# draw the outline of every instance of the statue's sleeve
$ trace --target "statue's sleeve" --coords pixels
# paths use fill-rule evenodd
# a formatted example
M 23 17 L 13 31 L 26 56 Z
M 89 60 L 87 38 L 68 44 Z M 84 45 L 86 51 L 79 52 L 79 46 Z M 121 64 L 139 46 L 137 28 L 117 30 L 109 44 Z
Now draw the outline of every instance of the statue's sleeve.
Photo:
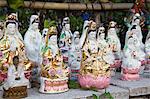
M 33 51 L 34 53 L 34 49 L 32 45 L 32 39 L 33 39 L 31 34 L 28 32 L 25 34 L 24 40 L 25 46 L 28 51 Z

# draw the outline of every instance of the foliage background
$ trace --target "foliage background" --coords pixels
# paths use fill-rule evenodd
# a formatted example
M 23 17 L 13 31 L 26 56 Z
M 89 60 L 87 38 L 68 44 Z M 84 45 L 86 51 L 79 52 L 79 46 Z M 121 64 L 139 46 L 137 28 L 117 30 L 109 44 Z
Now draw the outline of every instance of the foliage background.
M 23 2 L 24 0 L 11 0 L 7 0 L 9 6 L 1 8 L 0 9 L 0 20 L 5 20 L 6 15 L 12 12 L 16 12 L 18 13 L 19 25 L 19 30 L 23 36 L 25 36 L 24 35 L 28 28 L 30 16 L 35 13 L 40 15 L 40 31 L 41 29 L 41 32 L 44 27 L 48 27 L 50 24 L 54 24 L 58 26 L 58 31 L 60 34 L 61 28 L 61 23 L 62 19 L 66 16 L 69 16 L 70 18 L 71 24 L 71 28 L 72 32 L 76 31 L 77 29 L 81 34 L 82 30 L 83 22 L 82 14 L 86 13 L 85 12 L 89 13 L 90 17 L 90 18 L 94 19 L 95 18 L 94 11 L 73 11 L 49 10 L 40 9 L 40 10 L 28 8 L 22 8 Z M 124 37 L 127 30 L 127 28 L 124 23 L 124 17 L 129 15 L 129 10 L 113 10 L 105 11 L 103 10 L 98 12 L 100 15 L 101 24 L 102 23 L 107 27 L 110 20 L 113 20 L 117 22 L 120 31 L 118 32 L 118 36 L 119 36 L 122 43 L 123 45 L 124 41 Z M 133 2 L 136 0 L 25 0 L 26 1 L 36 1 L 55 2 L 73 2 L 88 3 L 93 2 L 91 3 L 109 2 L 115 2 L 113 3 L 122 2 Z M 150 16 L 147 16 L 147 19 L 146 24 L 150 25 Z M 150 7 L 150 3 L 146 3 L 146 7 L 148 11 Z M 145 37 L 147 33 L 144 33 Z M 146 26 L 145 28 L 147 28 Z

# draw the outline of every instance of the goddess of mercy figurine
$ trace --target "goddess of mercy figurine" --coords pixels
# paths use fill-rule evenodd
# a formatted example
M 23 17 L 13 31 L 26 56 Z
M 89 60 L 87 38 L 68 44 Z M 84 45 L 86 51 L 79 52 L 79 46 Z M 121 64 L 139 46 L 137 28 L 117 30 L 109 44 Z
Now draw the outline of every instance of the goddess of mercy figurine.
M 46 36 L 46 45 L 43 49 L 42 47 L 42 51 L 43 61 L 41 67 L 41 75 L 40 80 L 41 82 L 39 91 L 43 93 L 58 93 L 68 91 L 68 79 L 69 71 L 68 67 L 66 67 L 63 63 L 63 58 L 58 47 L 57 42 L 57 32 L 56 27 L 50 27 Z
M 4 92 L 3 97 L 5 98 L 9 98 L 7 97 L 11 98 L 15 97 L 14 98 L 20 97 L 19 98 L 28 96 L 27 95 L 27 87 L 29 84 L 29 80 L 25 77 L 24 72 L 24 63 L 20 62 L 19 58 L 18 56 L 14 56 L 13 59 L 13 63 L 8 69 L 8 71 L 7 76 L 8 76 L 6 81 L 3 86 Z
M 121 65 L 122 69 L 122 78 L 120 79 L 125 80 L 131 81 L 140 79 L 139 78 L 139 73 L 141 65 L 140 58 L 141 58 L 140 49 L 140 41 L 135 34 L 131 34 L 133 35 L 129 36 L 128 40 L 125 46 L 124 47 L 123 54 L 122 67 Z
M 80 68 L 82 55 L 81 50 L 82 45 L 81 47 L 80 35 L 78 31 L 75 31 L 73 35 L 72 42 L 69 52 L 68 63 L 71 70 L 70 77 L 71 80 L 75 80 L 75 82 L 78 78 L 78 75 Z
M 102 89 L 108 87 L 108 86 L 110 82 L 110 71 L 109 69 L 110 65 L 105 61 L 105 57 L 106 59 L 108 58 L 104 56 L 108 55 L 106 53 L 108 49 L 104 49 L 103 51 L 99 50 L 100 49 L 98 45 L 98 43 L 96 37 L 97 34 L 96 29 L 96 23 L 92 21 L 90 21 L 88 22 L 90 23 L 85 26 L 84 24 L 84 29 L 85 29 L 83 33 L 86 34 L 86 37 L 83 44 L 82 53 L 82 58 L 80 72 L 78 78 L 78 80 L 82 88 L 86 88 L 88 89 L 93 88 Z
M 142 65 L 140 70 L 140 74 L 143 73 L 143 68 L 144 70 L 145 66 L 147 63 L 146 57 L 144 49 L 144 45 L 142 41 L 143 36 L 142 35 L 141 26 L 140 28 L 141 18 L 140 16 L 137 12 L 133 17 L 132 21 L 131 26 L 127 32 L 125 42 L 126 43 L 128 39 L 127 38 L 133 34 L 135 34 L 139 40 L 140 44 L 139 48 L 140 46 L 140 53 L 142 57 L 141 56 L 140 62 L 141 60 L 141 65 Z
M 37 65 L 41 64 L 42 59 L 41 58 L 40 51 L 40 47 L 42 43 L 42 35 L 40 33 L 38 28 L 39 24 L 39 17 L 36 15 L 32 15 L 30 19 L 30 24 L 29 28 L 26 33 L 24 38 L 25 46 L 27 53 L 26 53 L 28 58 L 33 62 L 35 62 L 35 64 L 39 64 Z
M 6 27 L 5 34 L 1 40 L 0 43 L 1 41 L 1 49 L 0 47 L 1 54 L 2 58 L 1 56 L 0 63 L 2 64 L 1 66 L 1 70 L 2 72 L 7 74 L 8 67 L 12 65 L 13 63 L 13 57 L 17 55 L 24 65 L 25 67 L 25 74 L 27 78 L 30 78 L 31 67 L 31 63 L 25 55 L 24 44 L 20 38 L 19 37 L 16 30 L 16 25 L 17 23 L 15 17 L 13 15 L 9 15 L 7 18 L 5 25 Z
M 26 50 L 26 54 L 30 61 L 32 61 L 34 65 L 34 68 L 32 70 L 32 76 L 31 80 L 33 81 L 31 81 L 33 86 L 35 86 L 39 83 L 39 79 L 40 73 L 39 75 L 40 67 L 40 66 L 42 62 L 41 48 L 42 42 L 42 36 L 39 31 L 38 26 L 39 28 L 39 16 L 35 15 L 32 15 L 30 19 L 30 25 L 24 37 L 25 48 Z
M 108 34 L 106 38 L 107 39 L 107 43 L 108 43 L 114 55 L 115 59 L 114 64 L 111 65 L 111 69 L 113 70 L 112 73 L 113 73 L 112 76 L 116 75 L 115 74 L 115 72 L 116 68 L 121 66 L 121 56 L 122 58 L 121 53 L 122 53 L 121 50 L 121 44 L 116 32 L 116 22 L 112 21 L 109 23 L 109 25 Z
M 63 20 L 62 25 L 63 26 L 61 34 L 59 40 L 59 46 L 61 51 L 63 55 L 63 60 L 65 63 L 66 66 L 68 63 L 68 52 L 70 48 L 72 41 L 72 34 L 70 30 L 70 19 L 67 17 L 66 16 Z
M 108 59 L 106 59 L 110 62 L 107 62 L 111 65 L 109 66 L 112 67 L 111 70 L 112 74 L 111 72 L 111 76 L 114 76 L 115 74 L 115 69 L 114 71 L 115 68 L 114 67 L 115 63 L 114 65 L 115 61 L 115 58 L 113 53 L 108 43 L 106 42 L 105 37 L 105 29 L 102 25 L 100 28 L 99 26 L 98 32 L 97 39 L 99 47 L 100 50 L 103 51 L 106 49 L 108 49 L 107 55 Z

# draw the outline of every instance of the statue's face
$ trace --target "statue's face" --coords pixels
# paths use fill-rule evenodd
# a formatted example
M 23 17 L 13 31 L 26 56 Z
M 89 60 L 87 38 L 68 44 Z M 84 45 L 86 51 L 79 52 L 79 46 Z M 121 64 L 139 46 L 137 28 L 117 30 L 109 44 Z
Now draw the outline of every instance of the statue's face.
M 39 23 L 33 23 L 32 26 L 33 29 L 36 30 L 38 29 L 39 25 Z
M 128 44 L 129 48 L 133 48 L 134 46 L 134 40 L 135 39 L 131 38 L 128 40 Z
M 91 31 L 88 36 L 89 39 L 92 40 L 96 39 L 96 31 Z
M 53 44 L 57 44 L 57 35 L 52 35 L 50 38 L 50 43 Z
M 104 27 L 100 27 L 98 31 L 100 33 L 104 33 L 105 32 L 105 28 Z
M 7 25 L 7 30 L 9 34 L 15 34 L 16 30 L 16 24 L 10 23 Z
M 66 30 L 70 30 L 70 24 L 65 24 L 65 28 Z
M 105 33 L 101 33 L 100 35 L 100 39 L 104 39 L 105 37 Z
M 0 39 L 2 39 L 3 35 L 3 31 L 4 30 L 0 29 Z
M 105 38 L 105 34 L 104 31 L 105 33 L 105 28 L 104 27 L 100 27 L 98 31 L 100 38 L 103 39 Z
M 115 27 L 117 23 L 113 21 L 110 22 L 110 27 Z

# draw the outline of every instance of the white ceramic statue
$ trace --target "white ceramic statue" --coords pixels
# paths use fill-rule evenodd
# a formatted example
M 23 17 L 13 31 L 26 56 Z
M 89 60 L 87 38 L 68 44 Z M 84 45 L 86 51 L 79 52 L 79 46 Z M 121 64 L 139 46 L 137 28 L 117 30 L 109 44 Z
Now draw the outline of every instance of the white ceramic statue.
M 41 50 L 40 47 L 42 43 L 42 37 L 40 33 L 38 28 L 39 26 L 39 17 L 36 15 L 32 15 L 30 19 L 30 25 L 24 37 L 24 41 L 26 50 L 27 57 L 33 62 L 37 65 L 40 65 L 42 61 L 41 53 L 40 50 Z
M 57 93 L 64 92 L 68 90 L 68 86 L 67 81 L 68 83 L 69 68 L 64 65 L 63 62 L 63 58 L 57 44 L 57 32 L 56 27 L 50 27 L 46 36 L 46 45 L 43 49 L 42 47 L 42 51 L 43 61 L 41 67 L 41 75 L 40 80 L 41 82 L 39 91 L 43 93 Z
M 73 35 L 72 42 L 71 46 L 70 47 L 68 61 L 69 66 L 71 70 L 70 79 L 73 80 L 77 80 L 78 75 L 80 68 L 82 55 L 81 50 L 82 45 L 81 47 L 80 35 L 78 31 L 75 31 Z
M 70 48 L 72 41 L 72 34 L 70 30 L 70 19 L 67 17 L 66 16 L 63 20 L 62 25 L 63 26 L 61 34 L 59 40 L 59 46 L 63 55 L 63 59 L 66 64 L 68 61 L 68 52 Z
M 131 81 L 134 80 L 138 80 L 139 78 L 139 73 L 141 65 L 140 58 L 141 60 L 142 56 L 140 52 L 141 48 L 140 50 L 140 41 L 135 34 L 131 34 L 133 35 L 129 36 L 128 40 L 125 46 L 124 47 L 123 53 L 122 68 L 122 80 L 127 80 Z
M 107 40 L 107 42 L 112 50 L 113 54 L 114 54 L 115 60 L 114 65 L 112 66 L 114 69 L 115 71 L 115 67 L 117 67 L 121 66 L 121 61 L 122 55 L 121 48 L 121 44 L 116 32 L 116 25 L 117 23 L 113 21 L 112 20 L 109 24 L 109 26 L 108 33 L 106 38 Z

